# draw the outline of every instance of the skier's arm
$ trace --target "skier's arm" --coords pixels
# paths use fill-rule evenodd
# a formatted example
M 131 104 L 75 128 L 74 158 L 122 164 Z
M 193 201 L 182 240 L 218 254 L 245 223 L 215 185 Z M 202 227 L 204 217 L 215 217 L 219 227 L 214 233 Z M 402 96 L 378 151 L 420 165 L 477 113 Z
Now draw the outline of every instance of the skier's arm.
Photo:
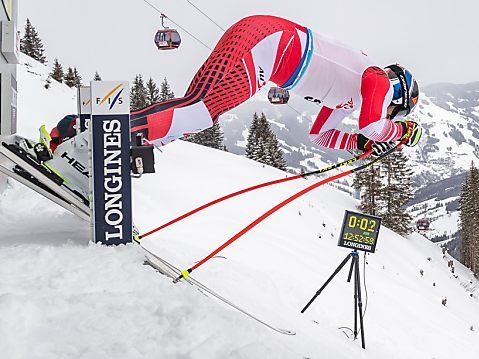
M 369 139 L 376 142 L 386 142 L 398 140 L 403 136 L 403 129 L 400 123 L 394 122 L 387 118 L 387 109 L 391 101 L 393 94 L 393 89 L 385 71 L 378 67 L 369 67 L 364 71 L 361 82 L 361 88 L 362 104 L 359 119 L 359 127 L 360 133 Z
M 341 131 L 336 128 L 343 119 L 352 112 L 344 109 L 333 109 L 323 106 L 318 115 L 310 131 L 309 137 L 312 142 L 320 146 L 336 149 L 344 149 L 348 150 L 357 148 L 357 134 L 349 133 Z

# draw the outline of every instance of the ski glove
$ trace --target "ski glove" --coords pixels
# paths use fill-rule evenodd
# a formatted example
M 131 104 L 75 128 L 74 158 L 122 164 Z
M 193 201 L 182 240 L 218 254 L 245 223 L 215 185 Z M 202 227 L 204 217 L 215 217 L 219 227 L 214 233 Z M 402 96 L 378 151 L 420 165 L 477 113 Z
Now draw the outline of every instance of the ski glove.
M 402 122 L 398 122 L 402 125 L 403 130 L 403 134 L 400 140 L 402 141 L 403 140 L 408 139 L 405 143 L 406 146 L 414 147 L 419 141 L 421 137 L 422 133 L 422 129 L 416 122 L 412 121 L 400 121 Z
M 363 135 L 362 134 L 358 134 L 357 141 L 357 148 L 365 152 L 368 151 L 372 149 L 373 150 L 372 155 L 375 156 L 380 156 L 394 147 L 394 144 L 391 142 L 375 142 L 369 139 Z

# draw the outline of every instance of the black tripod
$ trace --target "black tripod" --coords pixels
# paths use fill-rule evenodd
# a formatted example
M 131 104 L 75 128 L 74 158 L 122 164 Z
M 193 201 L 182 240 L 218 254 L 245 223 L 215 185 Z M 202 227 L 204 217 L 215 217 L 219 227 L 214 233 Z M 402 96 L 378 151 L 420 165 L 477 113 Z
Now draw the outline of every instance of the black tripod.
M 357 339 L 358 332 L 357 327 L 357 319 L 359 313 L 360 329 L 362 345 L 362 348 L 365 349 L 365 343 L 363 321 L 362 301 L 361 296 L 360 274 L 359 263 L 359 256 L 358 252 L 354 250 L 350 253 L 348 255 L 336 269 L 334 272 L 323 285 L 315 294 L 301 311 L 303 314 L 306 310 L 321 293 L 324 289 L 346 264 L 351 257 L 352 260 L 347 281 L 350 282 L 354 269 L 354 339 Z

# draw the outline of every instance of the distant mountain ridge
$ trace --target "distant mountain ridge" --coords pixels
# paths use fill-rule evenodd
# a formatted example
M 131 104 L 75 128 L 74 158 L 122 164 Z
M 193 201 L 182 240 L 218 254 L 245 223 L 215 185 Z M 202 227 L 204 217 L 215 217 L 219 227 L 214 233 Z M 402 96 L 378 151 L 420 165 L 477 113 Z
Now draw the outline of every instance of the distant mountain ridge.
M 471 82 L 472 83 L 462 84 L 440 83 L 427 86 L 422 89 L 431 99 L 435 104 L 447 110 L 456 111 L 460 111 L 466 114 L 471 114 L 476 117 L 478 114 L 474 113 L 479 105 L 479 81 Z

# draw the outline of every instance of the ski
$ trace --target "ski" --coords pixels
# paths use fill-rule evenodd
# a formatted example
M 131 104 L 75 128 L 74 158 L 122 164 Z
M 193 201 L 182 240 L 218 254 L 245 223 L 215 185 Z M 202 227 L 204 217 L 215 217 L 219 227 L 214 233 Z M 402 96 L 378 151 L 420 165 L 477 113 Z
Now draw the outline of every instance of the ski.
M 236 310 L 268 328 L 285 335 L 296 335 L 296 332 L 276 327 L 270 324 L 245 310 L 198 281 L 189 276 L 184 280 L 191 285 L 194 286 L 204 294 L 214 297 L 230 307 Z M 149 251 L 143 247 L 141 248 L 146 251 L 146 263 L 159 272 L 167 276 L 173 280 L 181 274 L 180 269 Z
M 11 170 L 0 164 L 0 172 L 9 177 L 13 178 L 13 179 L 31 189 L 75 215 L 86 221 L 90 221 L 90 216 L 79 209 L 73 205 L 51 189 L 39 181 L 33 176 L 27 172 L 16 166 Z
M 77 192 L 73 191 L 62 185 L 62 180 L 54 174 L 50 172 L 43 166 L 35 161 L 22 149 L 18 146 L 2 142 L 2 146 L 0 146 L 0 154 L 2 155 L 8 160 L 24 170 L 34 177 L 45 186 L 76 207 L 81 211 L 88 216 L 90 216 L 90 208 L 87 200 L 80 196 Z

